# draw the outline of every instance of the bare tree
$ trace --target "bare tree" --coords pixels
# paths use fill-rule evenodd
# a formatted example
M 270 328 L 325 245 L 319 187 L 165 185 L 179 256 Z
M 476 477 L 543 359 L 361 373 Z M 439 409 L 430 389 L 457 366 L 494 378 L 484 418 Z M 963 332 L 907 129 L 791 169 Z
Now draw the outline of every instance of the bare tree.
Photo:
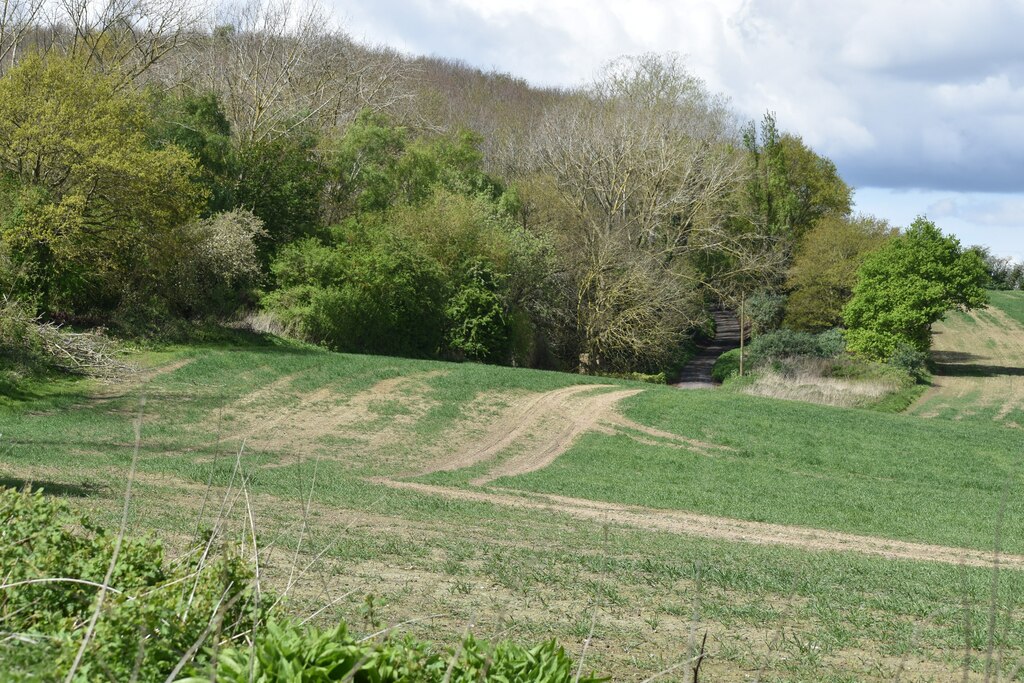
M 578 290 L 591 298 L 586 306 L 577 306 L 577 325 L 587 357 L 600 347 L 625 359 L 668 353 L 700 315 L 703 299 L 709 291 L 723 298 L 740 281 L 747 282 L 775 261 L 773 241 L 737 219 L 737 196 L 745 173 L 735 121 L 723 100 L 712 95 L 672 57 L 647 55 L 613 62 L 595 83 L 553 108 L 537 130 L 533 157 L 535 171 L 546 178 L 559 206 L 558 232 Z M 604 321 L 613 309 L 620 332 L 610 334 Z
M 191 81 L 194 87 L 215 92 L 220 97 L 240 142 L 249 143 L 274 139 L 304 125 L 329 128 L 346 122 L 362 109 L 385 110 L 403 97 L 404 60 L 395 52 L 382 49 L 373 50 L 355 45 L 343 31 L 334 25 L 325 11 L 317 4 L 301 5 L 284 0 L 249 0 L 243 3 L 225 7 L 217 17 L 212 31 L 201 43 L 196 63 L 199 68 Z
M 191 2 L 180 0 L 58 0 L 50 6 L 50 38 L 45 47 L 80 57 L 105 72 L 117 74 L 125 85 L 136 84 L 157 64 L 188 41 L 201 26 L 201 10 Z
M 46 0 L 0 0 L 0 76 L 16 62 L 24 43 L 31 33 L 37 26 L 37 22 L 41 19 Z

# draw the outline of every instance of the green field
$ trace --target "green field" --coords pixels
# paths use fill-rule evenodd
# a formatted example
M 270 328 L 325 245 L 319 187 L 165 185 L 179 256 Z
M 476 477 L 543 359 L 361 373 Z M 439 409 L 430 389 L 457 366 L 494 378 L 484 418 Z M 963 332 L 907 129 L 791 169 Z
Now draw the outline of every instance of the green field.
M 1020 291 L 990 291 L 989 293 L 991 306 L 999 309 L 1008 316 L 1020 323 L 1024 326 L 1024 292 Z
M 326 624 L 342 617 L 364 631 L 421 618 L 403 629 L 438 640 L 455 640 L 471 623 L 481 637 L 558 638 L 576 655 L 593 629 L 585 664 L 622 680 L 642 680 L 687 659 L 693 639 L 708 631 L 707 681 L 893 680 L 960 680 L 964 660 L 979 681 L 999 663 L 1004 675 L 1024 657 L 1024 626 L 1016 616 L 1024 590 L 1020 431 L 992 422 L 940 420 L 775 401 L 720 391 L 689 392 L 617 380 L 484 366 L 337 354 L 271 341 L 172 350 L 144 357 L 155 368 L 114 387 L 87 381 L 37 386 L 0 406 L 0 480 L 7 485 L 39 484 L 108 523 L 118 517 L 133 445 L 132 420 L 142 409 L 142 439 L 132 520 L 134 533 L 156 533 L 172 547 L 184 547 L 202 529 L 220 524 L 227 539 L 246 523 L 242 481 L 264 544 L 264 579 L 280 587 L 295 579 L 287 609 Z M 757 526 L 744 538 L 648 527 L 610 505 L 631 504 L 634 517 L 674 520 L 672 510 L 815 529 L 827 541 L 838 531 L 863 535 L 878 549 L 893 539 L 943 546 L 912 561 L 844 547 L 841 536 L 828 550 L 759 534 Z M 949 559 L 993 550 L 998 535 L 1004 568 L 994 583 L 992 569 Z M 658 680 L 686 680 L 677 670 Z M 572 498 L 554 504 L 548 493 Z

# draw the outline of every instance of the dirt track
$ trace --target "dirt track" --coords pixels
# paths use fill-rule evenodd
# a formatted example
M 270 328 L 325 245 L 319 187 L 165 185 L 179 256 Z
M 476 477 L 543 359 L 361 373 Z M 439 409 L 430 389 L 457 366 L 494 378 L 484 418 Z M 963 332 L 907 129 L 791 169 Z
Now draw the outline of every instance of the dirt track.
M 642 425 L 622 416 L 615 408 L 621 400 L 642 393 L 643 389 L 616 389 L 613 385 L 589 384 L 568 387 L 519 399 L 513 403 L 488 425 L 483 436 L 464 448 L 457 448 L 407 476 L 416 476 L 441 471 L 452 471 L 494 460 L 498 461 L 487 473 L 472 479 L 471 484 L 483 485 L 501 477 L 513 476 L 542 469 L 566 452 L 579 437 L 588 432 L 611 434 L 621 433 L 642 443 L 655 443 L 690 450 L 705 456 L 724 447 L 691 439 Z M 511 453 L 503 461 L 498 458 L 507 452 Z
M 395 489 L 408 490 L 458 500 L 488 503 L 522 509 L 561 513 L 580 519 L 616 524 L 648 530 L 690 535 L 722 540 L 767 545 L 780 545 L 816 551 L 853 552 L 893 559 L 935 562 L 976 567 L 992 567 L 996 562 L 1005 569 L 1024 570 L 1024 555 L 996 555 L 990 552 L 902 541 L 816 529 L 755 522 L 676 511 L 663 510 L 543 494 L 514 494 L 502 489 L 480 491 L 377 478 L 370 481 Z

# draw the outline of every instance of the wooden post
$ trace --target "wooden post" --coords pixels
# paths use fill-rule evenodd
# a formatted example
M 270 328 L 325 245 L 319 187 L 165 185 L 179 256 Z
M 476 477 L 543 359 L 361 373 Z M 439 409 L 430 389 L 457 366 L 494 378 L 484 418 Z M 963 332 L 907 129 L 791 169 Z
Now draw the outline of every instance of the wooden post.
M 739 317 L 740 337 L 739 377 L 744 377 L 744 322 L 745 294 L 741 293 L 741 297 Z

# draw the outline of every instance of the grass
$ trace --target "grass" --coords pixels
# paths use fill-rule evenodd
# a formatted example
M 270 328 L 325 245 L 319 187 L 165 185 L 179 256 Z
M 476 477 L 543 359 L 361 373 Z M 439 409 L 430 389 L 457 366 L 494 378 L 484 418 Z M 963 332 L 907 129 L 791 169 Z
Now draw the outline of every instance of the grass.
M 1020 477 L 1021 439 L 1018 433 L 995 426 L 936 421 L 857 410 L 847 410 L 719 392 L 648 391 L 627 401 L 627 416 L 666 431 L 729 446 L 736 450 L 705 457 L 666 446 L 637 444 L 626 438 L 589 435 L 547 469 L 494 483 L 519 489 L 662 508 L 689 510 L 756 521 L 775 522 L 964 547 L 990 548 L 995 534 L 994 522 L 1004 484 L 1010 482 L 1011 499 L 1007 513 L 1005 535 L 1008 551 L 1024 552 L 1024 483 Z
M 1003 571 L 993 600 L 991 572 L 981 569 L 703 539 L 575 519 L 568 516 L 388 489 L 363 477 L 406 472 L 460 432 L 471 440 L 503 404 L 518 396 L 594 381 L 646 390 L 622 404 L 627 417 L 649 426 L 734 448 L 709 456 L 636 442 L 626 436 L 589 433 L 551 466 L 495 485 L 962 546 L 992 548 L 998 503 L 1007 480 L 1011 482 L 1002 534 L 1006 551 L 1024 550 L 1017 469 L 1021 440 L 1005 428 L 776 401 L 726 392 L 689 392 L 617 380 L 482 366 L 336 354 L 266 340 L 236 346 L 181 347 L 147 357 L 150 362 L 191 361 L 138 387 L 105 387 L 83 382 L 43 385 L 0 406 L 0 482 L 16 486 L 31 478 L 113 526 L 120 518 L 121 478 L 131 456 L 131 416 L 143 391 L 147 401 L 131 529 L 156 534 L 174 546 L 209 524 L 221 502 L 237 492 L 237 453 L 264 540 L 267 582 L 286 582 L 296 556 L 301 567 L 321 556 L 295 589 L 289 609 L 302 616 L 338 600 L 317 618 L 325 624 L 342 617 L 363 629 L 441 614 L 407 628 L 437 641 L 457 640 L 471 619 L 481 637 L 559 638 L 577 655 L 593 620 L 595 639 L 585 666 L 637 681 L 681 661 L 692 630 L 710 630 L 707 680 L 744 680 L 763 671 L 762 680 L 891 680 L 904 657 L 911 665 L 903 680 L 947 680 L 970 642 L 973 670 L 984 670 L 990 614 L 997 618 L 992 642 L 1008 663 L 1024 656 L 1024 624 L 1009 617 L 1024 589 L 1024 574 Z M 366 403 L 364 419 L 339 432 L 293 442 L 269 437 L 287 428 L 297 402 L 326 389 L 336 398 L 361 396 L 395 377 L 409 380 Z M 285 421 L 242 443 L 252 414 Z M 470 474 L 460 471 L 436 478 L 463 487 Z M 327 401 L 312 408 L 315 418 L 334 404 Z M 213 503 L 204 506 L 206 485 L 213 485 Z M 243 525 L 240 508 L 226 515 Z
M 1011 318 L 1024 325 L 1024 292 L 1020 291 L 989 291 L 990 306 L 997 308 Z

